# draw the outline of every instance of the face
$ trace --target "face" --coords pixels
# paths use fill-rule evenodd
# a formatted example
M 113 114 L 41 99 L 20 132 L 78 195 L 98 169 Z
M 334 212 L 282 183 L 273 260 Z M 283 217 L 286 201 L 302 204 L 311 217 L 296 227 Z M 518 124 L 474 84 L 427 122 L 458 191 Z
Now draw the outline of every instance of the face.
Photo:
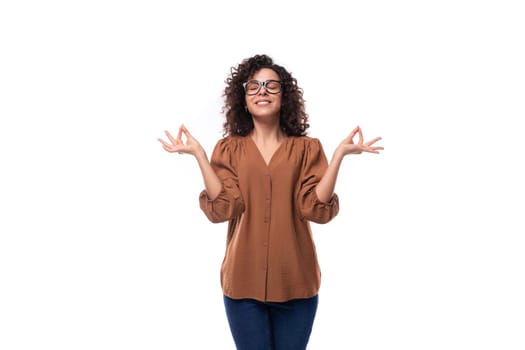
M 260 88 L 255 84 L 247 84 L 245 90 L 245 100 L 249 113 L 255 118 L 261 118 L 279 121 L 279 116 L 281 105 L 281 101 L 282 93 L 279 82 L 280 80 L 279 75 L 273 70 L 269 68 L 262 68 L 253 74 L 249 81 L 255 80 L 261 82 L 266 82 L 267 86 L 260 86 Z M 269 82 L 273 80 L 278 82 Z

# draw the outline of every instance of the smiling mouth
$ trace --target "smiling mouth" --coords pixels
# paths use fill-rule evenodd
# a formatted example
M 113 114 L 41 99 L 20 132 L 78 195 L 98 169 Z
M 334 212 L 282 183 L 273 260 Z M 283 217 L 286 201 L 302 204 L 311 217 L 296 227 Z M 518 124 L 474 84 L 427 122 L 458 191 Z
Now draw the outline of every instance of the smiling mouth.
M 272 102 L 268 101 L 264 100 L 265 101 L 259 101 L 254 104 L 258 105 L 267 105 L 271 103 Z

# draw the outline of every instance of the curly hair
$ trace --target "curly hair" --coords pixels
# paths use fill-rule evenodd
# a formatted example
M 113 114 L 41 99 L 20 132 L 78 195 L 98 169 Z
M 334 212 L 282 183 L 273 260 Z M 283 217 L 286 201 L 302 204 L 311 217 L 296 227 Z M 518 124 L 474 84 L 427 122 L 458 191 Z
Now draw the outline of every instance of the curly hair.
M 273 70 L 278 74 L 281 81 L 282 89 L 280 116 L 280 128 L 289 136 L 305 136 L 309 127 L 308 120 L 308 115 L 305 111 L 305 106 L 303 96 L 303 90 L 298 86 L 297 81 L 285 68 L 274 63 L 272 58 L 264 54 L 254 56 L 243 60 L 237 67 L 231 67 L 230 73 L 229 77 L 225 81 L 227 85 L 224 90 L 224 103 L 222 110 L 226 120 L 223 124 L 223 136 L 235 135 L 236 136 L 245 136 L 250 133 L 254 126 L 250 113 L 245 109 L 245 92 L 242 84 L 248 80 L 259 70 L 263 68 L 269 68 Z

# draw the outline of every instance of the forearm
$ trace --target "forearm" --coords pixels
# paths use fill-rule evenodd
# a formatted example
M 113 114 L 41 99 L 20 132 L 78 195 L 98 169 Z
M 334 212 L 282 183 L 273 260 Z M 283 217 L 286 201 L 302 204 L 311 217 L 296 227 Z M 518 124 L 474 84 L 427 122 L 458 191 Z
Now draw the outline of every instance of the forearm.
M 214 199 L 218 196 L 222 189 L 222 184 L 219 178 L 216 174 L 210 163 L 204 150 L 203 150 L 195 156 L 197 160 L 203 178 L 206 191 L 210 200 Z
M 328 202 L 332 197 L 334 193 L 337 178 L 341 163 L 342 163 L 343 156 L 337 149 L 334 153 L 332 158 L 325 173 L 316 187 L 316 193 L 319 200 L 323 202 Z

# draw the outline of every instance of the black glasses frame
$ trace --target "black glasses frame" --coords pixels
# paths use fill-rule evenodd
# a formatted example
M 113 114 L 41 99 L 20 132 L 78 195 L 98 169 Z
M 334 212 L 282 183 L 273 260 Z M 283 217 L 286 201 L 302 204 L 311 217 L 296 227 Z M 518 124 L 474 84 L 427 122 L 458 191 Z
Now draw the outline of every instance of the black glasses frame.
M 277 80 L 267 80 L 263 82 L 256 80 L 250 80 L 242 84 L 246 94 L 252 96 L 250 95 L 255 95 L 260 92 L 261 87 L 264 87 L 267 92 L 271 94 L 277 94 L 281 92 L 282 88 L 282 86 L 281 81 Z M 258 89 L 253 93 L 248 93 L 246 89 L 246 85 L 250 83 L 257 83 L 258 85 Z M 278 83 L 279 85 L 279 91 L 275 92 L 270 92 L 267 87 L 268 82 L 269 83 Z

